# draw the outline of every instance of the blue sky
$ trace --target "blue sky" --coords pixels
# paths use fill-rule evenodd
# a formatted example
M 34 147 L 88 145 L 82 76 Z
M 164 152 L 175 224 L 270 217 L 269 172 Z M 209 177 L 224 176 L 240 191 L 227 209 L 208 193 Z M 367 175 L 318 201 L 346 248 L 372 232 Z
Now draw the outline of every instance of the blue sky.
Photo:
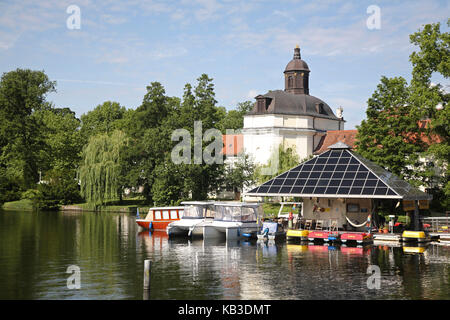
M 409 35 L 428 23 L 441 22 L 441 31 L 449 31 L 445 21 L 450 17 L 450 1 L 348 1 L 322 0 L 310 1 L 282 0 L 276 1 L 254 0 L 243 1 L 225 0 L 136 1 L 44 0 L 40 1 L 0 1 L 0 72 L 5 72 L 20 68 L 44 70 L 51 80 L 57 80 L 57 91 L 47 98 L 58 107 L 70 107 L 79 116 L 107 100 L 116 101 L 128 108 L 135 108 L 140 105 L 148 84 L 154 81 L 162 82 L 168 95 L 181 97 L 185 83 L 195 84 L 197 78 L 204 72 L 213 78 L 218 104 L 232 110 L 239 101 L 251 100 L 258 94 L 284 87 L 283 69 L 292 58 L 295 45 L 300 44 L 302 57 L 310 67 L 310 94 L 323 99 L 334 110 L 341 105 L 344 109 L 345 129 L 353 129 L 365 116 L 366 102 L 376 88 L 381 76 L 402 76 L 409 80 L 411 69 L 408 56 L 415 48 L 409 42 Z M 67 29 L 66 21 L 71 14 L 65 12 L 71 4 L 80 7 L 80 29 Z M 372 15 L 366 11 L 371 4 L 380 7 L 380 29 L 369 30 L 365 22 Z M 448 85 L 442 78 L 432 80 Z

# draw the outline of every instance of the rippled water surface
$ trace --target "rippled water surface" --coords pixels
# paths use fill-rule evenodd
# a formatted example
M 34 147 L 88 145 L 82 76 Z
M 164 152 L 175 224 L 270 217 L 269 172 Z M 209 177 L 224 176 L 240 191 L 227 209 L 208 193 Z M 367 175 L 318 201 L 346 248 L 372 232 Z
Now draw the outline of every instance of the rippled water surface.
M 128 214 L 52 212 L 41 213 L 2 211 L 0 215 L 0 299 L 143 299 L 143 265 L 145 259 L 152 259 L 152 269 L 150 299 L 450 299 L 450 246 L 431 244 L 423 248 L 416 248 L 379 244 L 363 247 L 327 246 L 306 244 L 274 243 L 210 241 L 179 239 L 170 241 L 163 232 L 148 233 L 136 225 L 134 216 Z M 67 268 L 72 265 L 79 266 L 81 289 L 68 289 L 67 282 L 72 273 L 67 273 Z M 381 272 L 380 289 L 368 289 L 367 283 L 374 283 L 367 272 L 370 265 L 378 266 Z

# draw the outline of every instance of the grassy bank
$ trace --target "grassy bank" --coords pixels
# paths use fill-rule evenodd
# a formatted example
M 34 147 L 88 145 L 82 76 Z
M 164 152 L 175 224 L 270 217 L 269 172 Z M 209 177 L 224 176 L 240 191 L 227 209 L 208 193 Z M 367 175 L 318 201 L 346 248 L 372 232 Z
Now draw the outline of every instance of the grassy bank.
M 33 209 L 33 204 L 31 200 L 26 199 L 22 199 L 22 200 L 13 201 L 4 203 L 2 207 L 5 210 L 13 210 L 28 211 L 32 211 Z
M 147 213 L 150 206 L 144 202 L 144 199 L 138 198 L 132 198 L 130 199 L 125 199 L 121 202 L 117 201 L 112 201 L 106 202 L 106 204 L 101 206 L 97 206 L 90 204 L 86 203 L 82 203 L 69 205 L 61 206 L 61 210 L 66 211 L 87 211 L 92 212 L 96 211 L 101 212 L 128 212 L 135 213 L 138 207 L 140 213 Z
M 147 213 L 150 206 L 144 203 L 144 200 L 136 198 L 137 199 L 126 199 L 119 203 L 116 201 L 107 202 L 105 205 L 100 206 L 96 206 L 91 204 L 85 203 L 81 203 L 69 205 L 64 205 L 60 206 L 60 211 L 67 211 L 106 212 L 125 212 L 136 213 L 136 209 L 139 208 L 140 214 Z M 20 200 L 3 203 L 2 209 L 6 210 L 23 211 L 32 211 L 34 210 L 32 201 L 28 199 L 24 199 Z

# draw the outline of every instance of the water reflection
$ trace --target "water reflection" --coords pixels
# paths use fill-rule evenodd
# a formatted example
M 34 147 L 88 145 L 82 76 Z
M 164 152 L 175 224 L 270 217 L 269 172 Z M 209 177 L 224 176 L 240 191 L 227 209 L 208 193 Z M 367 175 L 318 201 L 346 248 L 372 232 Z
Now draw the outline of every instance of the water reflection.
M 450 299 L 449 275 L 450 247 L 432 243 L 423 246 L 376 242 L 372 245 L 356 246 L 276 242 L 211 240 L 168 239 L 166 233 L 144 231 L 135 224 L 134 217 L 126 214 L 96 213 L 48 213 L 0 212 L 0 299 L 143 299 L 143 260 L 152 259 L 151 299 L 425 299 Z M 78 265 L 81 269 L 81 290 L 69 290 L 66 285 L 67 277 L 66 270 L 69 265 Z M 367 289 L 367 270 L 370 265 L 378 265 L 381 271 L 381 289 Z

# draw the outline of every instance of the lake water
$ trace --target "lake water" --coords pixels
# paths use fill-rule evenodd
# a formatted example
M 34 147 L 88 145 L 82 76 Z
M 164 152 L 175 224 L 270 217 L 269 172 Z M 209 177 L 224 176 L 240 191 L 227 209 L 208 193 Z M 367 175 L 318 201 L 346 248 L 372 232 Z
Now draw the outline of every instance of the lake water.
M 143 299 L 143 267 L 145 259 L 152 259 L 152 269 L 150 299 L 351 299 L 450 299 L 450 246 L 432 243 L 421 249 L 390 245 L 370 245 L 363 248 L 353 247 L 281 243 L 237 242 L 190 240 L 185 239 L 169 240 L 165 233 L 159 232 L 151 234 L 136 225 L 134 216 L 127 214 L 100 213 L 50 212 L 41 213 L 0 211 L 0 299 Z M 368 271 L 368 266 L 378 266 L 381 272 L 380 289 L 369 289 L 367 283 L 371 275 Z M 66 273 L 70 265 L 80 269 L 80 289 L 69 289 L 67 285 L 72 273 Z

